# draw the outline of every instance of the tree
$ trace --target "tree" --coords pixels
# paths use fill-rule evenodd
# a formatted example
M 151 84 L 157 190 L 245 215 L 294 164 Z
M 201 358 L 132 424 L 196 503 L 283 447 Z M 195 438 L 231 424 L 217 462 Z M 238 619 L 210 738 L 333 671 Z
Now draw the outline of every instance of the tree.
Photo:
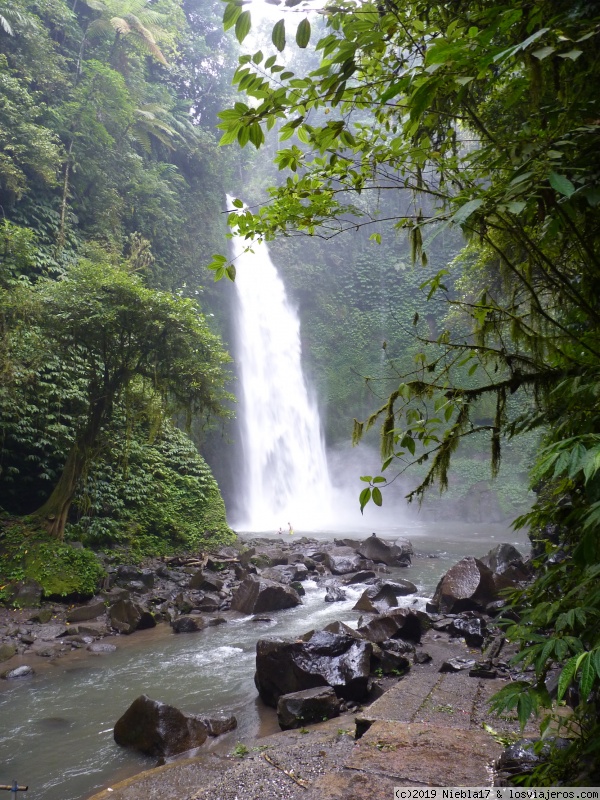
M 103 445 L 103 429 L 110 422 L 117 402 L 123 401 L 135 383 L 138 394 L 143 389 L 150 403 L 158 403 L 161 413 L 168 415 L 182 409 L 191 414 L 210 413 L 223 414 L 226 395 L 222 389 L 226 376 L 223 368 L 228 359 L 217 337 L 210 332 L 197 304 L 193 301 L 146 288 L 140 278 L 124 266 L 82 261 L 59 281 L 43 280 L 14 294 L 12 302 L 16 314 L 26 316 L 29 325 L 33 318 L 42 332 L 50 351 L 68 362 L 75 355 L 85 379 L 86 406 L 74 433 L 74 439 L 59 479 L 48 499 L 33 515 L 44 521 L 51 535 L 62 538 L 69 509 L 79 482 Z
M 376 221 L 365 198 L 410 190 L 413 198 L 392 215 L 394 226 L 408 234 L 414 260 L 427 264 L 427 240 L 451 225 L 462 230 L 467 243 L 459 260 L 463 268 L 462 295 L 450 295 L 445 284 L 448 266 L 422 282 L 431 296 L 444 294 L 468 331 L 458 336 L 448 326 L 433 343 L 415 314 L 415 332 L 424 345 L 415 367 L 365 423 L 356 422 L 355 439 L 380 420 L 383 473 L 415 463 L 428 466 L 425 477 L 408 498 L 419 498 L 436 483 L 445 488 L 452 455 L 463 438 L 485 432 L 490 435 L 492 471 L 499 467 L 502 437 L 546 425 L 547 435 L 534 477 L 546 486 L 535 509 L 518 523 L 534 525 L 540 537 L 555 518 L 558 498 L 564 507 L 559 535 L 537 550 L 547 555 L 561 551 L 554 565 L 546 565 L 525 599 L 522 621 L 509 632 L 523 647 L 522 659 L 535 665 L 535 681 L 501 697 L 501 704 L 518 707 L 521 721 L 548 699 L 543 682 L 554 662 L 563 663 L 560 698 L 573 681 L 579 684 L 584 749 L 598 739 L 594 700 L 600 684 L 599 593 L 594 589 L 600 569 L 600 472 L 597 404 L 600 355 L 600 159 L 596 145 L 600 115 L 595 88 L 600 70 L 597 54 L 600 17 L 595 3 L 555 0 L 505 5 L 493 1 L 432 3 L 428 0 L 386 1 L 377 3 L 339 2 L 322 8 L 329 32 L 315 44 L 323 56 L 319 68 L 306 75 L 294 75 L 275 55 L 243 55 L 233 81 L 248 97 L 222 113 L 223 143 L 263 145 L 266 131 L 281 122 L 280 141 L 295 140 L 279 149 L 275 161 L 286 176 L 282 184 L 269 190 L 269 201 L 253 213 L 241 208 L 229 218 L 247 238 L 302 233 L 330 238 Z M 250 15 L 236 2 L 228 2 L 223 20 L 243 40 L 250 27 Z M 383 503 L 384 474 L 368 479 L 359 502 Z M 519 392 L 528 395 L 532 411 L 517 418 L 508 411 L 510 397 Z M 473 413 L 478 401 L 492 397 L 495 409 L 490 422 L 478 424 Z M 310 19 L 305 15 L 296 29 L 296 45 L 306 47 L 310 37 Z M 286 48 L 286 20 L 273 27 L 272 41 L 278 52 Z M 217 256 L 211 265 L 218 277 L 234 272 Z

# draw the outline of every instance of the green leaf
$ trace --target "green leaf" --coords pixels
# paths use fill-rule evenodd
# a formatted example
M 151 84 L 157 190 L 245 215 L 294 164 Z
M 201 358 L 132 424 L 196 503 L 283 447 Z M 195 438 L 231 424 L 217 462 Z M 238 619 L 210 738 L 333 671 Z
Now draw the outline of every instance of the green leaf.
M 361 481 L 369 483 L 372 481 L 372 476 L 368 475 L 364 475 L 366 476 L 361 476 L 360 479 Z
M 586 701 L 592 689 L 595 677 L 595 668 L 589 653 L 585 653 L 586 657 L 582 661 L 581 665 L 580 684 L 581 698 L 584 703 Z
M 367 504 L 371 498 L 371 488 L 367 487 L 361 491 L 359 498 L 360 506 L 361 513 L 363 513 L 364 508 Z
M 372 488 L 372 497 L 373 501 L 376 506 L 381 507 L 383 500 L 381 490 L 377 487 Z
M 299 24 L 296 33 L 296 42 L 299 48 L 306 48 L 310 40 L 311 32 L 311 26 L 308 18 L 304 18 Z
M 577 667 L 578 656 L 573 656 L 565 665 L 563 668 L 558 682 L 557 699 L 560 703 L 573 678 Z
M 549 183 L 557 192 L 569 198 L 576 190 L 571 181 L 565 176 L 552 171 L 549 176 Z
M 280 52 L 284 50 L 286 44 L 285 31 L 285 21 L 282 19 L 277 22 L 274 26 L 272 32 L 272 41 L 277 50 Z
M 236 37 L 241 44 L 251 30 L 251 12 L 246 10 L 241 13 L 236 22 L 235 27 L 235 31 Z
M 242 12 L 241 5 L 233 2 L 227 4 L 223 16 L 223 29 L 226 31 L 234 26 Z
M 453 215 L 451 219 L 456 224 L 462 224 L 476 211 L 482 206 L 483 200 L 479 199 L 475 199 L 469 201 L 460 207 Z
M 555 48 L 551 46 L 546 46 L 532 52 L 531 55 L 540 60 L 544 59 L 550 55 L 555 52 Z

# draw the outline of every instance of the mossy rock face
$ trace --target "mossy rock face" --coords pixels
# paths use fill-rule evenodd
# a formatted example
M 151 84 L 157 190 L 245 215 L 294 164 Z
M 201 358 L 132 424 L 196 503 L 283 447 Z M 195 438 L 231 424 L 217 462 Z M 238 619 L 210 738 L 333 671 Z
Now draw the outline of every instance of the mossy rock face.
M 95 554 L 88 550 L 82 549 L 77 549 L 62 543 L 39 543 L 37 548 L 26 558 L 24 568 L 27 576 L 36 580 L 42 585 L 44 596 L 93 595 L 104 572 Z
M 94 594 L 101 579 L 105 573 L 97 557 L 92 551 L 75 547 L 47 536 L 35 528 L 21 521 L 4 528 L 0 542 L 0 571 L 8 578 L 8 582 L 1 594 L 5 601 L 21 607 L 33 607 L 38 605 L 42 596 L 66 596 L 70 595 L 89 596 Z

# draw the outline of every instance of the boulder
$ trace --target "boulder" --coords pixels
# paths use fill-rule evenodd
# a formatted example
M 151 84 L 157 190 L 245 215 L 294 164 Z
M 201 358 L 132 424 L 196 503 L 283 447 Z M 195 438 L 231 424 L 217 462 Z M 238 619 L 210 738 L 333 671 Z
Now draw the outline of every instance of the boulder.
M 32 667 L 28 665 L 23 665 L 4 672 L 0 675 L 1 678 L 10 680 L 32 676 L 35 673 Z
M 279 696 L 317 687 L 331 686 L 340 698 L 362 701 L 369 691 L 370 660 L 372 652 L 372 645 L 348 635 L 318 631 L 307 641 L 279 639 L 258 639 L 257 647 L 255 682 L 261 698 L 268 706 L 277 707 Z
M 353 549 L 344 547 L 339 547 L 332 551 L 325 552 L 323 562 L 334 575 L 342 575 L 356 572 L 362 568 L 363 562 L 361 558 Z
M 121 565 L 117 568 L 116 577 L 116 581 L 121 584 L 136 583 L 140 583 L 144 585 L 146 589 L 150 589 L 154 587 L 155 576 L 151 569 L 141 569 L 132 565 Z
M 119 600 L 110 607 L 109 612 L 111 626 L 121 633 L 130 634 L 137 630 L 155 627 L 156 623 L 153 615 L 139 605 L 130 600 L 126 599 L 124 600 Z M 81 634 L 81 628 L 77 631 Z
M 280 727 L 284 730 L 301 727 L 307 724 L 316 723 L 339 716 L 340 712 L 340 702 L 333 688 L 325 686 L 282 695 L 279 699 L 277 705 L 277 714 Z
M 296 591 L 292 588 L 260 577 L 248 576 L 239 586 L 233 595 L 231 603 L 231 610 L 238 611 L 245 614 L 254 614 L 294 607 L 302 602 Z
M 214 737 L 221 735 L 237 728 L 237 720 L 235 716 L 231 715 L 232 716 L 215 718 L 205 717 L 199 717 L 206 726 L 209 736 Z
M 27 579 L 11 584 L 8 590 L 8 603 L 16 607 L 25 608 L 36 607 L 40 605 L 43 592 L 42 586 L 36 581 L 32 579 Z
M 371 570 L 361 570 L 349 576 L 344 579 L 345 584 L 351 585 L 359 583 L 365 583 L 376 578 L 376 573 Z
M 17 652 L 16 648 L 13 644 L 7 643 L 2 643 L 0 646 L 0 662 L 6 661 L 13 657 Z
M 95 619 L 105 613 L 107 609 L 103 599 L 97 599 L 92 602 L 83 606 L 71 609 L 66 616 L 66 621 L 69 623 L 75 623 L 87 621 Z
M 456 657 L 443 662 L 440 668 L 439 672 L 444 673 L 450 673 L 473 669 L 476 664 L 475 660 L 461 657 Z
M 354 630 L 344 623 L 339 621 L 335 621 L 328 624 L 323 630 L 333 633 L 340 634 L 349 635 L 356 639 L 362 639 L 363 637 Z
M 172 626 L 174 633 L 190 633 L 202 630 L 208 626 L 208 622 L 205 617 L 198 615 L 184 615 L 177 618 L 172 622 Z
M 487 604 L 496 599 L 497 592 L 492 571 L 478 559 L 471 557 L 466 557 L 453 566 L 441 579 L 438 584 L 432 602 L 442 613 L 459 613 L 466 610 L 483 610 Z
M 214 574 L 208 571 L 203 571 L 201 570 L 192 575 L 188 585 L 189 590 L 197 590 L 209 592 L 220 592 L 225 582 Z
M 502 576 L 505 580 L 505 585 L 513 585 L 517 583 L 525 581 L 530 577 L 531 573 L 529 566 L 524 563 L 523 558 L 519 551 L 512 545 L 508 543 L 504 543 L 498 545 L 481 558 L 480 560 L 498 576 Z M 497 587 L 501 588 L 497 581 Z
M 397 582 L 387 581 L 378 581 L 365 590 L 352 609 L 356 610 L 379 614 L 383 613 L 389 609 L 398 606 L 398 597 L 404 596 L 415 593 L 418 587 L 409 581 L 401 580 Z
M 383 674 L 402 673 L 406 672 L 410 669 L 411 663 L 409 656 L 414 654 L 415 648 L 409 644 L 391 639 L 381 643 L 377 649 L 377 652 L 373 659 L 375 668 L 379 668 Z
M 207 726 L 201 717 L 191 715 L 187 715 L 174 707 L 151 699 L 145 694 L 136 699 L 116 723 L 114 729 L 114 739 L 118 745 L 134 749 L 147 755 L 159 758 L 166 758 L 198 747 L 204 743 L 208 735 Z
M 388 566 L 409 566 L 411 559 L 410 553 L 406 549 L 395 544 L 390 544 L 374 534 L 359 545 L 357 552 L 365 558 L 378 563 L 382 563 Z
M 324 600 L 326 602 L 336 602 L 345 601 L 347 598 L 346 592 L 338 585 L 334 583 L 326 586 L 326 594 Z
M 416 643 L 420 642 L 427 618 L 426 614 L 403 608 L 398 608 L 377 616 L 358 628 L 358 633 L 371 642 L 380 643 L 388 639 L 401 638 Z
M 466 612 L 465 616 L 460 616 L 454 619 L 449 628 L 450 634 L 464 637 L 466 644 L 470 647 L 480 647 L 483 645 L 487 631 L 487 625 L 485 619 L 475 615 L 467 616 L 470 612 Z
M 308 576 L 308 568 L 302 563 L 293 563 L 295 564 L 277 565 L 263 570 L 261 574 L 263 578 L 288 585 L 294 582 L 306 580 Z

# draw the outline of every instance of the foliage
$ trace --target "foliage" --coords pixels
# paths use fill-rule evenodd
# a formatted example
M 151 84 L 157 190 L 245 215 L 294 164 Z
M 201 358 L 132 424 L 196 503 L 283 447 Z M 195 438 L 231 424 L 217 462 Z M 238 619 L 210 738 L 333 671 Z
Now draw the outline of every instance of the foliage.
M 7 521 L 3 523 L 0 535 L 0 561 L 3 584 L 0 588 L 0 599 L 6 599 L 10 589 L 10 582 L 28 579 L 35 580 L 41 585 L 46 596 L 92 595 L 97 589 L 104 572 L 95 554 L 88 550 L 75 548 L 68 544 L 59 542 L 47 536 L 38 528 L 26 521 L 19 523 Z
M 113 428 L 110 445 L 88 472 L 74 502 L 77 522 L 67 527 L 67 537 L 73 537 L 94 548 L 117 548 L 126 558 L 136 560 L 149 555 L 167 555 L 175 552 L 208 549 L 232 543 L 233 535 L 226 523 L 224 505 L 216 483 L 208 467 L 188 438 L 167 421 L 163 422 L 157 435 L 149 436 L 148 421 L 130 425 L 122 418 Z
M 86 404 L 75 424 L 66 462 L 51 495 L 35 513 L 48 521 L 48 527 L 58 538 L 62 537 L 71 501 L 83 474 L 97 455 L 103 442 L 102 428 L 112 420 L 115 402 L 123 400 L 135 381 L 140 383 L 142 393 L 164 414 L 184 409 L 189 413 L 221 413 L 226 396 L 222 389 L 225 377 L 222 366 L 228 359 L 215 335 L 210 332 L 197 304 L 191 300 L 146 288 L 140 278 L 131 272 L 132 263 L 121 266 L 82 260 L 60 280 L 41 280 L 33 286 L 24 284 L 7 293 L 5 307 L 17 332 L 34 322 L 38 328 L 37 344 L 65 363 L 76 361 Z M 15 428 L 23 427 L 19 418 Z
M 263 145 L 266 131 L 278 126 L 281 145 L 274 158 L 286 180 L 270 190 L 269 202 L 254 210 L 239 208 L 229 219 L 245 237 L 301 233 L 327 238 L 379 222 L 371 197 L 394 194 L 399 199 L 393 215 L 396 230 L 406 232 L 412 261 L 427 264 L 433 235 L 452 228 L 460 230 L 468 243 L 455 262 L 461 265 L 462 279 L 452 287 L 447 264 L 421 283 L 429 298 L 445 297 L 452 308 L 444 330 L 420 336 L 421 347 L 411 368 L 400 367 L 397 383 L 366 422 L 355 423 L 355 441 L 378 422 L 381 426 L 382 476 L 368 476 L 360 501 L 382 503 L 387 471 L 413 464 L 425 468 L 424 477 L 408 497 L 420 499 L 434 483 L 447 488 L 450 463 L 462 440 L 489 435 L 492 473 L 498 473 L 503 438 L 545 426 L 549 431 L 534 474 L 542 492 L 534 510 L 516 523 L 531 525 L 542 542 L 561 516 L 555 539 L 538 563 L 539 577 L 519 599 L 521 619 L 508 633 L 523 646 L 519 658 L 534 665 L 538 687 L 516 683 L 501 696 L 498 707 L 517 707 L 522 722 L 547 699 L 541 686 L 550 666 L 561 663 L 560 698 L 569 686 L 579 685 L 579 757 L 571 762 L 573 783 L 593 779 L 598 757 L 597 707 L 600 676 L 597 666 L 599 596 L 597 591 L 599 499 L 596 481 L 600 331 L 598 305 L 600 164 L 598 157 L 597 43 L 600 21 L 596 4 L 553 0 L 505 5 L 490 0 L 434 4 L 427 0 L 376 3 L 347 1 L 323 6 L 328 31 L 316 43 L 321 65 L 307 74 L 295 74 L 276 53 L 243 56 L 233 81 L 246 96 L 221 114 L 222 143 Z M 229 1 L 224 14 L 224 27 L 235 27 L 240 41 L 249 32 L 250 18 L 238 3 Z M 286 20 L 273 28 L 273 45 L 279 53 L 286 47 Z M 227 273 L 227 260 L 213 260 L 217 278 Z M 307 44 L 304 30 L 296 35 L 298 47 Z

